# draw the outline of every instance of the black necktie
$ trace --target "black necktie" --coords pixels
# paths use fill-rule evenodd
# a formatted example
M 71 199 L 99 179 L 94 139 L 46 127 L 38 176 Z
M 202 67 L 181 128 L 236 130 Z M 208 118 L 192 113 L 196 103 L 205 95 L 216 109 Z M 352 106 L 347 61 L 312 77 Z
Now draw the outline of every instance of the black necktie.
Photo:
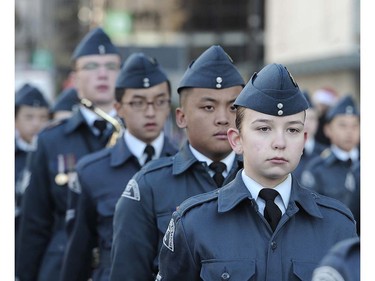
M 279 194 L 277 191 L 271 188 L 264 188 L 260 191 L 259 196 L 264 199 L 266 204 L 265 207 L 264 212 L 264 216 L 269 223 L 273 231 L 275 230 L 279 221 L 281 217 L 281 211 L 277 205 L 275 204 L 274 200 Z
M 99 130 L 99 138 L 101 138 L 102 137 L 105 130 L 107 126 L 106 121 L 104 120 L 95 120 L 93 125 L 94 125 L 95 128 Z
M 155 150 L 153 146 L 148 144 L 149 145 L 146 145 L 144 152 L 147 156 L 145 163 L 145 164 L 151 160 L 152 160 L 153 155 L 155 154 Z
M 222 173 L 225 171 L 226 167 L 226 165 L 222 162 L 212 162 L 209 166 L 209 168 L 215 172 L 213 176 L 213 178 L 216 183 L 218 187 L 221 187 L 224 181 L 224 177 Z

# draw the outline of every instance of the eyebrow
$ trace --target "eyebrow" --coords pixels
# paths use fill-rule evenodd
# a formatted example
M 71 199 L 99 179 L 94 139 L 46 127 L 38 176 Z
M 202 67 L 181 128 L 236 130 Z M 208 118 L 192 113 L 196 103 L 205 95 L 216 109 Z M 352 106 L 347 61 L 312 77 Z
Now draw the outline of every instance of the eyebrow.
M 201 101 L 218 102 L 218 100 L 214 98 L 210 97 L 203 97 L 202 96 Z M 229 104 L 233 104 L 235 102 L 235 98 L 229 101 L 226 102 Z
M 259 123 L 265 123 L 270 124 L 275 122 L 273 120 L 265 119 L 257 119 L 253 121 L 252 124 Z M 291 121 L 287 122 L 287 124 L 292 125 L 296 125 L 301 124 L 299 125 L 304 125 L 304 122 L 300 121 Z
M 135 98 L 147 99 L 147 97 L 149 94 L 142 95 L 138 94 L 136 94 L 132 97 Z M 168 93 L 166 92 L 162 92 L 158 94 L 153 98 L 157 98 L 165 95 L 168 95 Z

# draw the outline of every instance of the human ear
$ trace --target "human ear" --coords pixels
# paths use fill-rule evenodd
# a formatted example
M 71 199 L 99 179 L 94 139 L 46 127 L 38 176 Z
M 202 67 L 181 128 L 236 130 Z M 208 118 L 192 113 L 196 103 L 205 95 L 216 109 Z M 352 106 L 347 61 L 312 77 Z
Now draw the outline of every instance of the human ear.
M 233 150 L 236 154 L 242 154 L 243 150 L 242 149 L 242 144 L 239 131 L 238 130 L 238 129 L 233 128 L 229 128 L 227 132 L 227 134 L 228 140 Z
M 187 126 L 186 117 L 183 108 L 179 107 L 177 108 L 176 109 L 175 118 L 177 126 L 182 129 L 186 128 Z

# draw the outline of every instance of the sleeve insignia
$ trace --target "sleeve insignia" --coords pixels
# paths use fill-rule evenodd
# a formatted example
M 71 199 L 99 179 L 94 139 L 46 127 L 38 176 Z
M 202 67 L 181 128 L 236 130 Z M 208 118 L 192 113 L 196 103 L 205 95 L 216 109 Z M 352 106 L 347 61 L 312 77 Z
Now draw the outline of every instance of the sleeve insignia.
M 77 176 L 77 174 L 76 172 L 72 172 L 68 174 L 68 186 L 71 191 L 75 193 L 80 194 L 81 192 L 81 186 Z
M 128 183 L 123 193 L 122 194 L 123 197 L 125 197 L 129 198 L 133 200 L 140 201 L 140 194 L 139 187 L 136 181 L 137 180 L 131 179 Z
M 166 232 L 163 239 L 163 243 L 170 251 L 174 252 L 174 242 L 175 224 L 173 218 L 171 219 Z
M 345 281 L 341 274 L 334 268 L 330 266 L 321 266 L 314 270 L 312 281 Z

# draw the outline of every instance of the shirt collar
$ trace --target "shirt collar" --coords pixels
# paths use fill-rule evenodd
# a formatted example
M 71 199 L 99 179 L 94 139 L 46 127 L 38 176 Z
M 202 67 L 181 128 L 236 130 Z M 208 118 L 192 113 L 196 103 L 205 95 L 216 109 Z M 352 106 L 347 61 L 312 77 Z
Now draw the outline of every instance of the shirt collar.
M 289 203 L 292 183 L 292 178 L 290 173 L 285 180 L 274 188 L 274 189 L 278 191 L 280 195 L 275 200 L 275 202 L 279 207 L 283 214 L 284 213 Z M 244 183 L 247 188 L 259 206 L 260 211 L 263 210 L 265 205 L 264 200 L 259 197 L 259 193 L 261 189 L 265 188 L 251 178 L 246 175 L 245 170 L 242 170 L 241 176 Z
M 144 153 L 145 148 L 147 144 L 134 136 L 126 129 L 124 135 L 124 139 L 132 154 L 137 158 L 138 158 L 139 162 L 143 164 L 145 161 L 147 157 Z M 164 132 L 161 132 L 157 138 L 152 142 L 150 143 L 154 148 L 155 149 L 155 153 L 153 159 L 159 158 L 161 154 L 163 148 L 164 142 Z
M 359 151 L 357 147 L 353 148 L 351 151 L 347 152 L 341 149 L 335 145 L 331 145 L 331 150 L 338 159 L 342 161 L 346 161 L 349 159 L 351 159 L 353 161 L 357 161 L 359 157 Z
M 92 127 L 95 120 L 101 119 L 103 119 L 96 114 L 96 113 L 89 109 L 84 107 L 85 106 L 80 106 L 80 109 L 83 116 L 89 126 Z M 106 113 L 112 117 L 114 117 L 116 116 L 116 112 L 115 109 L 113 109 L 108 113 Z
M 305 144 L 304 149 L 307 154 L 311 154 L 313 151 L 315 143 L 315 140 L 313 138 L 309 138 L 309 140 L 308 138 Z
M 233 150 L 228 156 L 221 160 L 220 161 L 224 163 L 226 165 L 226 169 L 223 173 L 223 176 L 226 177 L 231 169 L 233 165 L 233 163 L 235 159 L 235 153 Z M 198 151 L 189 144 L 189 147 L 192 153 L 197 159 L 197 160 L 201 162 L 205 162 L 207 165 L 208 166 L 214 161 L 212 160 Z

